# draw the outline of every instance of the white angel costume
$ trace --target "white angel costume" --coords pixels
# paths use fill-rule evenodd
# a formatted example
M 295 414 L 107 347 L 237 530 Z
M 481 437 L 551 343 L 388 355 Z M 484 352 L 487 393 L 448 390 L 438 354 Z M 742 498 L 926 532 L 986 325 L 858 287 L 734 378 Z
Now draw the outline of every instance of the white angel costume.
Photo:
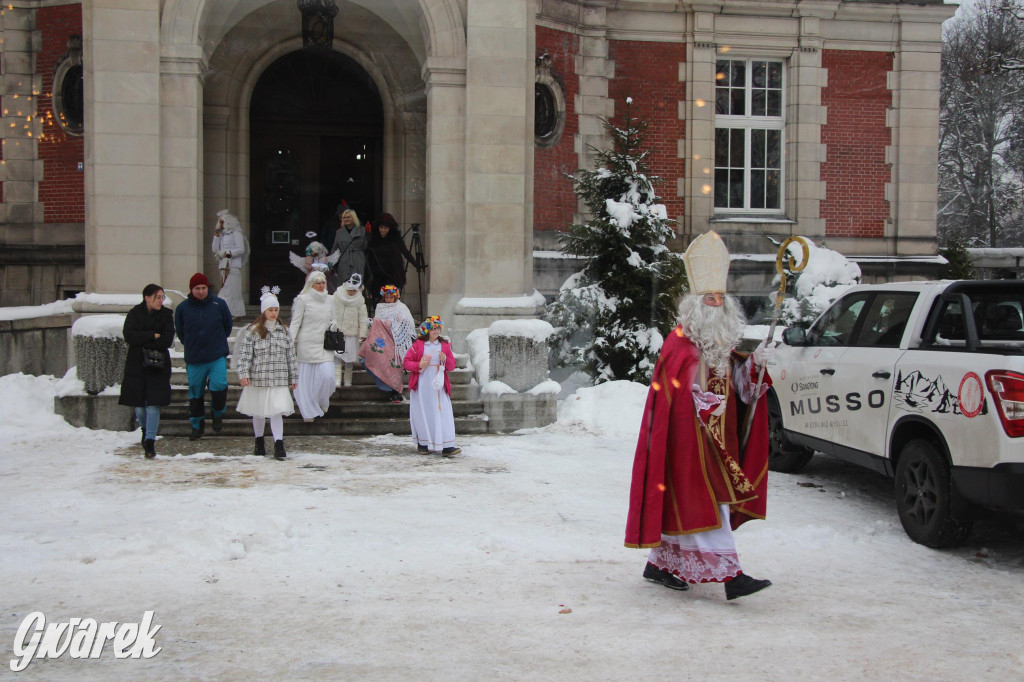
M 246 263 L 249 252 L 249 246 L 240 226 L 238 219 L 229 210 L 222 210 L 217 213 L 218 219 L 212 243 L 212 251 L 218 262 L 218 268 L 221 278 L 221 287 L 217 295 L 227 303 L 232 317 L 240 317 L 245 315 L 245 304 L 242 296 L 241 269 Z
M 312 272 L 316 271 L 324 273 L 326 277 L 328 295 L 332 295 L 337 288 L 337 278 L 334 268 L 340 257 L 340 251 L 336 250 L 332 253 L 328 253 L 327 248 L 318 241 L 313 241 L 307 246 L 305 257 L 289 251 L 289 259 L 292 264 L 303 272 L 306 277 Z

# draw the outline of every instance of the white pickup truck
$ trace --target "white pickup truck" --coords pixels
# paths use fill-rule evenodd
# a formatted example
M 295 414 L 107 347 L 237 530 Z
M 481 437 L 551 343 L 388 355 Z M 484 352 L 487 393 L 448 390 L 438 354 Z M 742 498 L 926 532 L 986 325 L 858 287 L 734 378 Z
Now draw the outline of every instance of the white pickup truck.
M 794 473 L 809 461 L 814 451 L 827 453 L 894 477 L 898 515 L 909 537 L 929 547 L 948 547 L 964 542 L 981 509 L 1024 510 L 1024 281 L 940 281 L 853 286 L 808 328 L 787 328 L 768 370 L 774 384 L 768 399 L 771 436 L 770 469 Z

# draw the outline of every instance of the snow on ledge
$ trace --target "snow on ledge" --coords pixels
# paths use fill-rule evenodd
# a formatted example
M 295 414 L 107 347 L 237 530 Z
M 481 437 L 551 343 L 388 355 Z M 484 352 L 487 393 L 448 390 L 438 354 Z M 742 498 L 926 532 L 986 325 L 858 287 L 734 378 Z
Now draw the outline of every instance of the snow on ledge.
M 556 395 L 561 392 L 561 384 L 553 380 L 549 379 L 541 383 L 526 391 L 527 394 L 538 395 L 552 394 Z
M 71 331 L 73 336 L 81 336 L 97 338 L 123 338 L 123 328 L 126 316 L 117 314 L 99 314 L 82 317 L 73 323 Z
M 545 297 L 534 288 L 533 294 L 527 296 L 511 297 L 479 298 L 464 297 L 457 302 L 456 308 L 480 308 L 531 309 L 545 305 Z
M 72 313 L 72 300 L 69 299 L 36 306 L 17 306 L 0 308 L 0 321 L 6 321 L 28 319 L 68 314 Z
M 498 320 L 492 323 L 488 328 L 489 335 L 496 336 L 524 337 L 538 343 L 545 342 L 554 330 L 551 324 L 542 320 L 529 319 L 525 320 Z

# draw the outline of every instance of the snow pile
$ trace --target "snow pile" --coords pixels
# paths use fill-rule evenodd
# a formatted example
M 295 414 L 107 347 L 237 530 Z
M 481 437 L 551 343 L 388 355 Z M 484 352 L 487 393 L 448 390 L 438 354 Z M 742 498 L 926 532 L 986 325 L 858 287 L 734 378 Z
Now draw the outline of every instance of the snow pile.
M 574 394 L 563 401 L 558 407 L 558 425 L 580 427 L 594 434 L 612 437 L 635 437 L 638 431 L 649 387 L 642 384 L 626 381 L 610 381 L 591 387 L 580 388 Z
M 487 395 L 493 395 L 514 394 L 518 392 L 503 382 L 495 380 L 496 381 L 489 381 L 482 386 L 481 393 Z
M 53 400 L 58 380 L 51 376 L 38 377 L 20 373 L 0 376 L 0 441 L 20 440 L 35 434 L 49 434 L 70 433 L 77 430 L 53 412 Z
M 80 318 L 72 324 L 72 335 L 96 338 L 114 338 L 119 339 L 123 338 L 123 329 L 125 321 L 125 316 L 116 314 L 101 314 L 97 315 L 88 315 Z
M 489 381 L 489 333 L 487 328 L 478 328 L 467 334 L 466 341 L 469 350 L 470 362 L 475 372 L 475 377 L 478 383 L 485 384 Z

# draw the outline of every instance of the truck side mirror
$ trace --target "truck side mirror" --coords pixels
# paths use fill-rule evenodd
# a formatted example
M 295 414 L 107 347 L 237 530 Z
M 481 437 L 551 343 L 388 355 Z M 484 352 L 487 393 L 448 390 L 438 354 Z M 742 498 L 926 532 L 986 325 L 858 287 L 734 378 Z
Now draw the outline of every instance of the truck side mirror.
M 785 344 L 792 346 L 804 346 L 808 345 L 806 334 L 806 330 L 800 327 L 789 327 L 783 331 L 782 337 Z

